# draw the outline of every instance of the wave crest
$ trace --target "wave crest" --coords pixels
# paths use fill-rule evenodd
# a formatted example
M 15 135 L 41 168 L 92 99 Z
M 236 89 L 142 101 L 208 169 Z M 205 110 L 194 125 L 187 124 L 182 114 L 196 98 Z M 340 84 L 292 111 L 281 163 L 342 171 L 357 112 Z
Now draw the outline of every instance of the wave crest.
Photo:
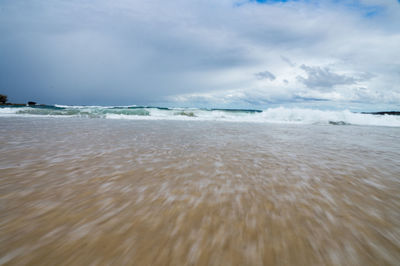
M 54 106 L 14 107 L 0 107 L 0 116 L 7 117 L 13 116 L 36 117 L 75 117 L 117 119 L 146 120 L 178 120 L 221 121 L 269 123 L 313 124 L 340 125 L 359 125 L 400 127 L 400 116 L 390 115 L 379 115 L 360 113 L 355 113 L 348 110 L 336 111 L 331 111 L 300 108 L 287 108 L 283 107 L 271 108 L 264 110 L 216 109 L 174 108 L 126 106 L 119 107 L 117 106 L 63 106 L 58 105 Z

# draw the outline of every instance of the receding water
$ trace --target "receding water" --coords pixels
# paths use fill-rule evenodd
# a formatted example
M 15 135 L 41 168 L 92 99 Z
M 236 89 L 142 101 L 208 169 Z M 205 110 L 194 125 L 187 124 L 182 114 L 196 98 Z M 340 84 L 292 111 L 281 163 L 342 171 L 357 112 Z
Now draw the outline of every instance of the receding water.
M 400 128 L 341 125 L 303 125 L 198 121 L 145 121 L 66 118 L 0 117 L 0 264 L 21 265 L 309 265 L 400 265 Z

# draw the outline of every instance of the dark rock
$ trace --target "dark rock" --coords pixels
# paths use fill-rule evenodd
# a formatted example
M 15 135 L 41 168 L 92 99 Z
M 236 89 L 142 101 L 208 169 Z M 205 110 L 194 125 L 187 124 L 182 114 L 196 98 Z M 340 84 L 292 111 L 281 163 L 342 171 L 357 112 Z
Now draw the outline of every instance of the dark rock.
M 182 111 L 180 112 L 176 112 L 175 115 L 179 115 L 191 117 L 196 117 L 196 115 L 192 112 L 188 112 Z
M 1 104 L 5 104 L 6 103 L 8 99 L 6 95 L 0 94 L 0 102 Z
M 364 114 L 381 115 L 400 115 L 400 111 L 383 111 L 379 112 L 361 112 Z
M 329 124 L 334 125 L 350 125 L 350 124 L 343 121 L 329 121 Z

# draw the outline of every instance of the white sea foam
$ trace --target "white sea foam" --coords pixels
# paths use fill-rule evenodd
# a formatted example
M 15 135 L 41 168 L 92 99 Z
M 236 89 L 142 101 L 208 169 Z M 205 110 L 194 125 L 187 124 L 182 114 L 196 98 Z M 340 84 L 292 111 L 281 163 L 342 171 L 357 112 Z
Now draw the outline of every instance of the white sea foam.
M 348 110 L 338 111 L 325 111 L 309 109 L 291 108 L 278 107 L 265 110 L 262 112 L 249 113 L 241 112 L 229 112 L 221 110 L 181 109 L 165 110 L 153 109 L 149 110 L 150 116 L 142 116 L 119 114 L 106 114 L 105 118 L 112 119 L 152 120 L 177 120 L 220 121 L 243 122 L 252 122 L 261 123 L 265 122 L 272 123 L 311 124 L 337 124 L 342 125 L 349 124 L 356 125 L 383 126 L 400 127 L 400 117 L 391 115 L 374 115 L 370 114 L 354 113 Z M 185 112 L 178 116 L 177 112 Z
M 348 110 L 333 111 L 299 108 L 288 108 L 282 107 L 276 108 L 272 108 L 262 111 L 236 110 L 213 110 L 190 108 L 170 108 L 136 107 L 132 106 L 126 107 L 116 107 L 110 106 L 106 107 L 96 106 L 73 106 L 57 105 L 54 107 L 34 107 L 10 107 L 0 108 L 0 117 L 11 117 L 15 116 L 34 117 L 78 117 L 135 120 L 178 120 L 201 121 L 220 121 L 243 122 L 268 123 L 314 124 L 321 124 L 344 125 L 348 124 L 357 125 L 400 127 L 400 116 L 388 115 L 374 115 L 370 114 L 354 113 Z
M 262 112 L 263 119 L 268 122 L 296 123 L 307 124 L 327 124 L 331 123 L 333 124 L 338 123 L 358 125 L 381 126 L 387 126 L 400 127 L 400 116 L 386 115 L 374 115 L 370 114 L 354 113 L 348 110 L 338 111 L 326 111 L 309 109 L 291 108 L 292 109 L 280 107 L 278 108 L 274 108 L 268 109 Z
M 6 116 L 10 115 L 15 114 L 17 113 L 18 109 L 14 108 L 4 107 L 6 108 L 0 108 L 0 116 Z
M 118 106 L 104 106 L 92 105 L 88 106 L 72 105 L 64 105 L 56 104 L 53 106 L 61 108 L 82 109 L 95 108 L 97 108 L 111 109 L 112 108 L 124 108 L 135 107 L 138 105 L 134 105 Z

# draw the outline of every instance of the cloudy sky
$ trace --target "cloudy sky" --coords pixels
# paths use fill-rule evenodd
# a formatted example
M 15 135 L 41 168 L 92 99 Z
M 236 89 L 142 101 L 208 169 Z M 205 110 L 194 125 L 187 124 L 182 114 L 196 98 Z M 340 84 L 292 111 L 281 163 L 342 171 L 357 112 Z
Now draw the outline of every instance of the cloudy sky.
M 337 108 L 400 109 L 400 2 L 396 0 L 266 0 L 262 1 L 236 0 L 51 0 L 0 0 L 0 93 L 7 94 L 12 102 L 23 102 L 30 100 L 51 104 L 122 105 L 132 104 L 182 106 L 249 108 L 263 108 L 275 105 L 292 105 Z

